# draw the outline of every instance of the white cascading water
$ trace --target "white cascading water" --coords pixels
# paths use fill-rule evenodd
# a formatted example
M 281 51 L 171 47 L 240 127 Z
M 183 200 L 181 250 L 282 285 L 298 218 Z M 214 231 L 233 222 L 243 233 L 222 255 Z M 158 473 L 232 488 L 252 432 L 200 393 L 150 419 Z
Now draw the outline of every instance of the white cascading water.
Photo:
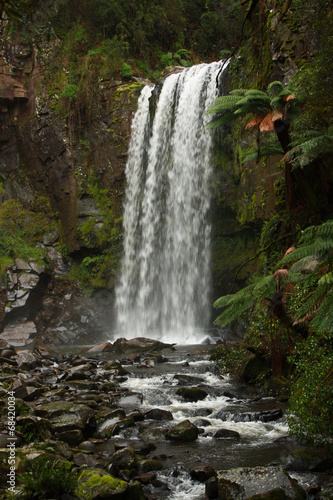
M 208 325 L 210 306 L 210 238 L 211 228 L 209 219 L 211 166 L 211 133 L 205 129 L 205 111 L 217 96 L 216 79 L 221 63 L 197 65 L 166 78 L 160 92 L 152 128 L 149 116 L 149 100 L 154 89 L 148 85 L 143 89 L 132 125 L 132 133 L 126 170 L 127 186 L 124 213 L 124 253 L 119 284 L 116 291 L 117 333 L 128 338 L 142 336 L 180 343 L 194 343 L 200 340 L 200 333 Z

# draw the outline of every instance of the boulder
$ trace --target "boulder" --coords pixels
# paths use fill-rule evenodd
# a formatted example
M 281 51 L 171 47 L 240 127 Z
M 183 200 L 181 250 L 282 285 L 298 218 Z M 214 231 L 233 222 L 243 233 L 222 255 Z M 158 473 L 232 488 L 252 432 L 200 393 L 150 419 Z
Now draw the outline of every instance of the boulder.
M 130 447 L 126 447 L 118 450 L 111 456 L 110 463 L 116 466 L 120 469 L 131 469 L 136 468 L 136 463 L 137 461 L 134 449 Z
M 222 429 L 217 430 L 214 434 L 214 438 L 223 439 L 234 439 L 239 440 L 240 438 L 240 434 L 236 431 L 231 430 L 222 428 Z
M 140 474 L 143 474 L 148 473 L 154 471 L 161 470 L 163 469 L 163 465 L 161 461 L 154 459 L 144 459 L 139 461 L 138 466 L 138 470 Z
M 120 500 L 129 498 L 125 496 L 128 489 L 128 483 L 119 479 L 115 478 L 101 469 L 95 469 L 93 468 L 84 470 L 80 475 L 78 479 L 78 484 L 75 493 L 79 500 L 100 500 L 104 499 L 113 500 Z
M 206 466 L 196 467 L 191 469 L 190 472 L 191 478 L 200 482 L 206 482 L 209 478 L 214 477 L 216 476 L 216 472 L 211 466 L 207 465 Z
M 243 468 L 238 468 L 217 472 L 218 486 L 218 498 L 227 498 L 231 500 L 303 500 L 306 496 L 305 492 L 298 484 L 295 480 L 291 479 L 287 473 L 282 468 L 278 467 L 269 466 L 267 467 Z
M 138 337 L 133 339 L 129 340 L 122 338 L 117 339 L 113 344 L 113 348 L 114 352 L 121 353 L 142 352 L 146 353 L 154 351 L 154 352 L 158 352 L 164 349 L 169 348 L 174 349 L 174 344 L 166 344 L 162 342 L 152 339 L 142 337 Z
M 156 447 L 153 443 L 139 440 L 132 440 L 118 439 L 114 442 L 115 450 L 117 451 L 125 448 L 130 447 L 134 449 L 135 453 L 142 455 L 146 455 L 157 448 Z
M 200 377 L 190 375 L 182 374 L 177 374 L 173 377 L 178 381 L 178 385 L 187 386 L 191 386 L 200 384 L 204 382 L 204 379 Z
M 332 470 L 333 466 L 333 456 L 326 449 L 311 447 L 306 448 L 300 448 L 290 451 L 282 453 L 281 458 L 281 462 L 288 470 L 300 472 L 308 471 L 309 472 L 323 472 Z
M 204 390 L 197 387 L 180 387 L 176 392 L 177 395 L 179 395 L 185 399 L 185 400 L 194 402 L 205 399 L 207 397 L 208 393 Z
M 144 413 L 144 418 L 145 420 L 149 419 L 161 421 L 162 420 L 173 420 L 173 416 L 171 412 L 167 410 L 155 408 L 153 409 L 148 411 Z
M 189 420 L 185 420 L 170 429 L 166 433 L 166 437 L 171 440 L 186 442 L 190 442 L 196 440 L 199 434 L 199 429 L 193 424 Z

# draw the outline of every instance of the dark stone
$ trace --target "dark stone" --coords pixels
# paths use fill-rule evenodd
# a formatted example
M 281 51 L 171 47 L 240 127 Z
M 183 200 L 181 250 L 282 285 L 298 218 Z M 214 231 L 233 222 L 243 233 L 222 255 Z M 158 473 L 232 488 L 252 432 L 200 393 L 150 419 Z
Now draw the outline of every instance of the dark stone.
M 200 482 L 204 482 L 208 480 L 209 478 L 214 477 L 216 476 L 216 472 L 211 466 L 207 465 L 205 466 L 192 468 L 190 471 L 191 478 L 199 481 Z
M 177 441 L 190 442 L 196 440 L 199 434 L 199 429 L 193 424 L 188 420 L 186 420 L 181 422 L 167 431 L 165 435 L 168 439 Z
M 284 415 L 282 409 L 277 409 L 275 410 L 271 410 L 260 412 L 249 412 L 233 413 L 227 412 L 223 410 L 217 413 L 215 416 L 223 421 L 246 422 L 252 422 L 256 421 L 267 422 L 275 421 L 279 419 Z
M 149 419 L 161 421 L 162 420 L 173 420 L 173 416 L 171 412 L 167 410 L 161 409 L 156 408 L 148 411 L 144 414 L 144 419 Z
M 143 459 L 145 460 L 140 460 L 138 463 L 138 470 L 140 474 L 148 473 L 152 471 L 162 470 L 163 468 L 163 464 L 159 460 L 153 459 Z
M 205 484 L 205 493 L 208 499 L 217 499 L 218 497 L 218 482 L 217 477 L 212 477 L 208 479 Z
M 182 397 L 186 400 L 194 402 L 205 399 L 207 397 L 208 393 L 202 389 L 201 389 L 197 387 L 181 387 L 183 388 L 179 388 L 176 392 L 176 394 L 181 396 Z
M 214 435 L 214 438 L 225 439 L 234 439 L 239 440 L 240 438 L 240 434 L 236 431 L 231 430 L 227 429 L 220 429 L 216 431 Z
M 84 439 L 83 432 L 79 429 L 73 429 L 75 430 L 70 430 L 59 433 L 59 439 L 64 442 L 71 446 L 78 446 Z
M 191 386 L 200 384 L 204 382 L 204 379 L 200 377 L 193 376 L 184 374 L 178 374 L 173 377 L 177 380 L 178 380 L 178 385 L 187 386 Z
M 146 455 L 152 451 L 156 449 L 156 447 L 153 443 L 141 441 L 142 440 L 131 440 L 133 441 L 123 439 L 119 439 L 114 442 L 115 450 L 117 451 L 125 448 L 130 447 L 134 449 L 135 453 L 142 455 Z
M 120 449 L 114 453 L 111 457 L 110 462 L 115 465 L 120 469 L 131 469 L 136 467 L 136 461 L 137 463 L 135 452 L 133 448 L 131 447 L 126 447 L 128 448 L 124 448 Z

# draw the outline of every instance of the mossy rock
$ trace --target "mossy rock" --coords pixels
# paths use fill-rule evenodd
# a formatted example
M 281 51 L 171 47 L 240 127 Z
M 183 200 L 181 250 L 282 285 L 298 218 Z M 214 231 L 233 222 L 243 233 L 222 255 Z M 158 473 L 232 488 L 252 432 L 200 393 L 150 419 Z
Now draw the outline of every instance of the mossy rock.
M 132 483 L 128 484 L 128 488 L 126 491 L 126 500 L 145 500 L 145 496 L 142 490 L 142 487 L 140 483 L 141 482 L 135 481 Z
M 185 420 L 176 425 L 166 432 L 166 437 L 171 440 L 186 442 L 190 442 L 197 439 L 199 433 L 199 429 L 193 424 L 189 420 Z
M 119 479 L 115 478 L 101 469 L 87 469 L 81 473 L 78 479 L 78 485 L 75 494 L 80 500 L 123 500 L 127 499 L 128 483 Z

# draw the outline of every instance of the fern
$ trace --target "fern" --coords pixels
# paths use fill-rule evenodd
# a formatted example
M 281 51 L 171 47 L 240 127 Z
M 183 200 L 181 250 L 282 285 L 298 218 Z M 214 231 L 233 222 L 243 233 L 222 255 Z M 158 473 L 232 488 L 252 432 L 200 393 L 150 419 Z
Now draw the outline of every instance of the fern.
M 241 162 L 243 163 L 252 161 L 256 161 L 261 158 L 276 154 L 283 154 L 283 150 L 280 144 L 277 140 L 273 140 L 260 145 L 259 148 L 255 146 L 241 153 Z
M 284 91 L 285 89 L 282 83 L 278 81 L 275 81 L 268 85 L 267 89 L 267 93 L 272 99 L 280 94 L 280 93 Z
M 331 289 L 327 294 L 324 301 L 320 306 L 315 316 L 311 321 L 310 324 L 313 328 L 319 332 L 326 332 L 324 331 L 332 332 L 333 328 L 333 290 Z
M 329 127 L 325 130 L 311 130 L 303 131 L 298 134 L 294 133 L 294 139 L 291 145 L 291 149 L 288 153 L 288 158 L 290 158 L 294 166 L 303 168 L 321 156 L 333 153 L 333 127 Z
M 275 290 L 275 283 L 272 276 L 266 276 L 261 278 L 255 283 L 251 284 L 232 295 L 223 296 L 215 301 L 214 306 L 216 308 L 220 308 L 224 307 L 226 308 L 222 313 L 215 321 L 214 324 L 223 327 L 239 318 L 244 312 L 252 308 L 255 304 L 272 295 Z

